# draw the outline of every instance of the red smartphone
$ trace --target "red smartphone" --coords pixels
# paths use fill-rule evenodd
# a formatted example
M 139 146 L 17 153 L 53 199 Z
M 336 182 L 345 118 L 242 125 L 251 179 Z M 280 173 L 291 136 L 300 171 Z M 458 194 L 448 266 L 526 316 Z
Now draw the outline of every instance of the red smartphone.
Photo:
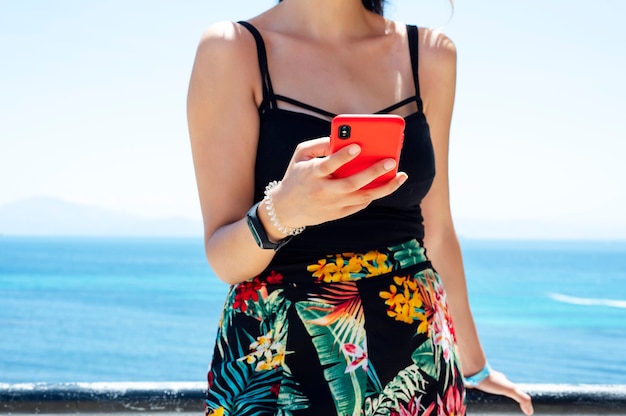
M 330 143 L 331 152 L 333 153 L 346 146 L 356 142 L 361 148 L 361 153 L 354 159 L 333 172 L 333 176 L 339 178 L 350 176 L 366 168 L 379 161 L 389 158 L 396 160 L 396 168 L 375 179 L 363 188 L 371 188 L 379 186 L 394 178 L 396 174 L 404 138 L 405 120 L 398 115 L 380 114 L 342 114 L 334 117 L 331 124 Z

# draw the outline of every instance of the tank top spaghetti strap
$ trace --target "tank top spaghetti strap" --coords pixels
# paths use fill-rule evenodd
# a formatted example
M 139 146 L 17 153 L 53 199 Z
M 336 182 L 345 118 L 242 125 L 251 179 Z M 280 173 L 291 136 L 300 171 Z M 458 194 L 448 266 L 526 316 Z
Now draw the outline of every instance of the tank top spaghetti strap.
M 268 66 L 267 51 L 264 40 L 258 29 L 248 22 L 244 21 L 237 22 L 245 27 L 254 37 L 257 47 L 258 58 L 263 85 L 263 100 L 259 108 L 261 112 L 278 107 L 278 101 L 282 101 L 318 114 L 325 117 L 333 118 L 336 114 L 287 96 L 275 94 L 273 90 Z M 417 27 L 413 25 L 407 25 L 407 32 L 415 92 L 414 96 L 408 97 L 383 109 L 376 112 L 375 114 L 386 114 L 415 102 L 419 112 L 424 111 L 420 94 L 418 74 L 418 45 L 417 43 L 418 31 Z
M 272 264 L 279 263 L 307 261 L 329 253 L 344 252 L 359 252 L 378 247 L 387 247 L 413 239 L 422 241 L 424 232 L 420 203 L 430 188 L 435 172 L 434 156 L 428 124 L 425 117 L 420 93 L 418 71 L 418 28 L 407 24 L 408 47 L 411 63 L 415 94 L 376 112 L 382 114 L 391 112 L 408 105 L 415 103 L 417 111 L 405 117 L 405 139 L 399 165 L 400 170 L 408 173 L 408 180 L 393 194 L 373 202 L 364 210 L 345 218 L 308 228 L 277 252 Z M 255 168 L 255 201 L 263 200 L 263 191 L 269 181 L 282 179 L 296 146 L 303 141 L 330 135 L 330 121 L 335 114 L 326 110 L 274 92 L 268 66 L 267 48 L 260 32 L 247 21 L 238 22 L 251 33 L 256 42 L 262 85 L 263 98 L 258 108 L 260 125 Z M 307 112 L 279 108 L 279 102 L 288 103 Z

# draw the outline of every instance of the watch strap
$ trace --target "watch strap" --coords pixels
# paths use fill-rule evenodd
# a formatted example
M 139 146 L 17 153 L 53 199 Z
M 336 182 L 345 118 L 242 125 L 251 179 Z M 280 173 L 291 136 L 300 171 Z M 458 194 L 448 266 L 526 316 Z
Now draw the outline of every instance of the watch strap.
M 246 214 L 246 218 L 248 226 L 258 246 L 263 249 L 272 249 L 276 251 L 279 249 L 291 240 L 292 236 L 289 236 L 276 242 L 270 240 L 265 229 L 258 216 L 258 208 L 261 202 L 256 202 Z

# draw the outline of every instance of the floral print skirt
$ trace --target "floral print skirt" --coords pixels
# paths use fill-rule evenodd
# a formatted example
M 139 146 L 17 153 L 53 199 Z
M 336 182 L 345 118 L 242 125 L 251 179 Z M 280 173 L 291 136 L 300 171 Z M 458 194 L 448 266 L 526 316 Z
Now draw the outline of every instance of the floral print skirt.
M 231 287 L 220 323 L 212 362 L 209 370 L 205 409 L 207 415 L 233 416 L 289 415 L 342 416 L 365 415 L 465 415 L 465 393 L 456 350 L 454 331 L 442 283 L 425 256 L 425 250 L 415 239 L 400 245 L 366 253 L 347 253 L 328 255 L 315 263 L 276 267 L 250 280 Z

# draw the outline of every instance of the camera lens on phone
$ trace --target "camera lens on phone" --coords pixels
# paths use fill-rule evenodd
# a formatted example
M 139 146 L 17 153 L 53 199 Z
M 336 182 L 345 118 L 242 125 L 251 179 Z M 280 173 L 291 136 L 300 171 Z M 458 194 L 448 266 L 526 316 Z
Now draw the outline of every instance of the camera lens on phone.
M 338 129 L 338 137 L 341 139 L 345 139 L 349 138 L 351 133 L 351 129 L 349 125 L 340 125 Z

